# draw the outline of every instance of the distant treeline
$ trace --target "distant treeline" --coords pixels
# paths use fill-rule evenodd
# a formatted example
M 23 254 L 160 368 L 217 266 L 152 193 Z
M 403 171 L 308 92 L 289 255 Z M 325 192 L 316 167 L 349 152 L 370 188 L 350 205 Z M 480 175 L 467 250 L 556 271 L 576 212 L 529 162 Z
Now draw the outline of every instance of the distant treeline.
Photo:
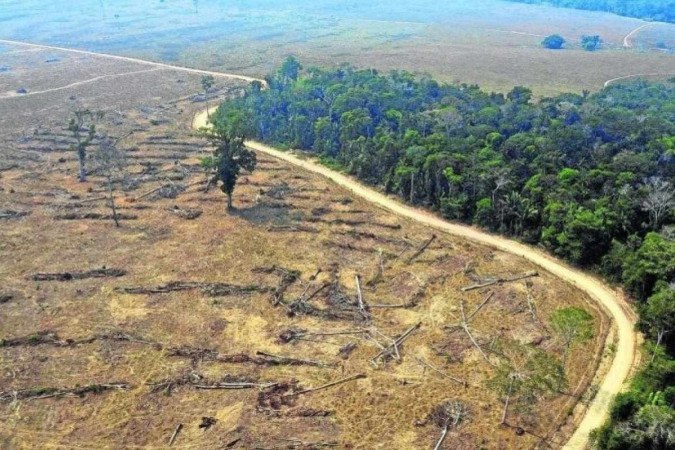
M 624 16 L 644 19 L 649 20 L 675 23 L 675 1 L 671 0 L 509 0 L 509 1 L 532 4 L 548 4 L 560 7 L 572 8 L 585 10 L 609 12 Z
M 616 424 L 604 428 L 598 439 L 602 448 L 667 448 L 652 444 L 662 437 L 649 437 L 647 431 L 656 429 L 649 413 L 674 426 L 675 387 L 668 389 L 675 376 L 675 242 L 673 182 L 675 175 L 675 79 L 662 85 L 643 81 L 615 85 L 594 94 L 566 94 L 533 102 L 530 90 L 518 86 L 506 95 L 486 92 L 476 86 L 440 84 L 429 78 L 419 79 L 406 72 L 381 73 L 345 67 L 336 70 L 308 69 L 302 77 L 299 63 L 290 57 L 278 72 L 268 78 L 269 90 L 256 81 L 243 97 L 225 102 L 214 116 L 215 127 L 277 145 L 314 152 L 327 163 L 414 204 L 430 207 L 449 219 L 474 224 L 542 246 L 573 263 L 596 270 L 612 280 L 622 283 L 637 301 L 641 316 L 640 327 L 656 345 L 654 359 L 630 398 L 630 405 L 612 416 Z M 654 411 L 653 396 L 659 393 L 658 411 Z M 611 447 L 610 439 L 629 446 Z M 640 416 L 642 407 L 652 408 Z

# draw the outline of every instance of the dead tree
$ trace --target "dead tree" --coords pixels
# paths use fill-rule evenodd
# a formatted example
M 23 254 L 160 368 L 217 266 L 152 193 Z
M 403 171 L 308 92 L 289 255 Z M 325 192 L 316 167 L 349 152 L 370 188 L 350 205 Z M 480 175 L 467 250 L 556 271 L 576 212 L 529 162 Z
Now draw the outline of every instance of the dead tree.
M 92 145 L 96 135 L 96 122 L 104 117 L 102 112 L 94 112 L 88 109 L 78 109 L 73 112 L 73 116 L 68 125 L 68 129 L 72 134 L 76 142 L 70 149 L 77 152 L 79 167 L 79 174 L 78 178 L 79 182 L 86 182 L 86 164 L 87 148 Z
M 114 184 L 117 179 L 124 176 L 126 165 L 125 152 L 118 147 L 119 139 L 114 139 L 107 136 L 100 137 L 98 148 L 94 155 L 97 168 L 105 178 L 108 192 L 108 201 L 116 227 L 120 226 L 114 195 Z

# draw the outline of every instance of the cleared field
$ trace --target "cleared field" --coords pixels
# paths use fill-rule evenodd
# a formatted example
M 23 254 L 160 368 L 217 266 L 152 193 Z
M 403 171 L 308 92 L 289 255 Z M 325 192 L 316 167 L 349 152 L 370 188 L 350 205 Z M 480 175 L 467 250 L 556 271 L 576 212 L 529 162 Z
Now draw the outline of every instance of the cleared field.
M 307 64 L 338 65 L 345 62 L 383 70 L 405 69 L 418 73 L 429 73 L 441 80 L 480 84 L 487 89 L 506 91 L 517 85 L 531 86 L 539 95 L 601 88 L 607 79 L 639 73 L 675 73 L 674 55 L 650 50 L 657 42 L 672 43 L 675 25 L 664 24 L 646 29 L 634 37 L 638 45 L 631 49 L 622 48 L 625 36 L 646 22 L 614 15 L 490 0 L 480 2 L 460 0 L 439 3 L 428 0 L 416 0 L 413 5 L 404 0 L 336 3 L 325 0 L 315 2 L 259 0 L 236 6 L 227 1 L 201 2 L 176 1 L 153 4 L 124 1 L 111 3 L 91 1 L 79 8 L 66 7 L 61 0 L 47 5 L 36 0 L 10 0 L 0 14 L 4 27 L 1 37 L 133 56 L 195 67 L 262 77 L 276 68 L 287 55 L 294 54 Z M 589 54 L 577 48 L 581 34 L 600 34 L 605 42 L 604 51 Z M 540 49 L 541 37 L 558 32 L 569 40 L 568 50 L 555 52 Z
M 0 391 L 31 389 L 34 396 L 50 396 L 58 389 L 97 385 L 91 392 L 73 396 L 27 399 L 0 396 L 0 447 L 164 447 L 180 422 L 184 425 L 175 442 L 177 448 L 268 448 L 336 443 L 339 448 L 428 448 L 436 442 L 441 431 L 428 416 L 436 406 L 451 399 L 462 402 L 470 413 L 461 426 L 449 433 L 443 448 L 532 448 L 545 436 L 554 447 L 564 442 L 580 412 L 572 407 L 591 381 L 597 365 L 589 355 L 599 355 L 610 323 L 582 293 L 548 274 L 464 292 L 460 288 L 494 278 L 510 278 L 536 269 L 518 257 L 440 235 L 419 256 L 414 254 L 431 238 L 432 230 L 370 206 L 322 178 L 262 155 L 257 172 L 244 178 L 236 193 L 234 214 L 226 215 L 223 195 L 216 190 L 204 193 L 204 176 L 195 159 L 206 151 L 203 140 L 190 130 L 193 113 L 203 107 L 181 98 L 197 91 L 198 77 L 161 71 L 134 75 L 110 89 L 106 79 L 44 94 L 0 99 L 2 117 L 31 108 L 31 122 L 2 123 L 0 153 L 0 209 L 6 213 L 0 228 L 0 276 L 3 280 L 0 331 Z M 548 321 L 555 309 L 580 305 L 594 316 L 595 339 L 574 348 L 567 363 L 568 386 L 564 394 L 545 396 L 529 407 L 513 402 L 508 422 L 523 430 L 499 426 L 503 403 L 487 384 L 501 353 L 517 352 L 524 343 L 558 356 L 563 350 Z M 101 105 L 105 94 L 115 101 L 102 128 L 116 135 L 135 132 L 127 142 L 130 173 L 117 194 L 124 219 L 121 229 L 99 217 L 107 215 L 103 179 L 93 173 L 88 183 L 76 183 L 76 155 L 66 149 L 71 141 L 64 129 L 71 96 Z M 45 91 L 108 73 L 104 64 L 32 87 Z M 397 349 L 401 357 L 372 361 L 390 340 L 421 323 Z M 366 377 L 309 394 L 290 395 L 289 389 L 314 388 L 355 375 Z M 471 331 L 485 358 L 464 331 L 446 328 L 461 321 L 463 309 L 471 315 Z M 234 390 L 213 389 L 222 383 L 278 383 L 277 387 Z M 172 76 L 186 79 L 179 88 L 159 95 L 150 84 L 171 83 Z M 366 318 L 357 304 L 357 274 L 369 312 Z M 238 84 L 219 85 L 219 95 L 236 94 Z M 304 360 L 291 364 L 256 352 Z M 165 189 L 142 198 L 143 194 L 163 185 Z M 59 281 L 43 274 L 65 273 Z M 205 416 L 217 422 L 201 428 Z M 107 272 L 85 273 L 105 266 Z

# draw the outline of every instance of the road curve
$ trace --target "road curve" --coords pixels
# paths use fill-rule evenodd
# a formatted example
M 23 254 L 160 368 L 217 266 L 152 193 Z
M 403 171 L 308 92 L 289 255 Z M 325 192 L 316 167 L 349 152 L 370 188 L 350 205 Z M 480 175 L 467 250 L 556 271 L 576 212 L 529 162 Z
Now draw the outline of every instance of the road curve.
M 472 227 L 448 222 L 426 211 L 405 205 L 371 188 L 367 187 L 350 177 L 336 172 L 315 162 L 302 158 L 255 141 L 249 141 L 245 144 L 250 148 L 300 167 L 306 170 L 323 176 L 360 197 L 399 216 L 414 220 L 443 232 L 522 257 L 585 292 L 605 309 L 613 319 L 617 331 L 618 343 L 613 362 L 594 399 L 589 406 L 581 422 L 564 448 L 571 450 L 578 450 L 587 448 L 590 432 L 603 424 L 608 417 L 611 402 L 615 395 L 621 391 L 633 367 L 636 355 L 637 335 L 635 331 L 635 320 L 630 307 L 615 291 L 594 277 L 571 267 L 534 248 L 518 242 L 484 232 Z M 192 126 L 197 129 L 208 126 L 208 115 L 204 112 L 196 115 Z
M 571 450 L 584 449 L 588 444 L 590 431 L 603 424 L 609 414 L 609 407 L 614 396 L 621 391 L 635 362 L 637 335 L 634 330 L 635 318 L 629 305 L 609 287 L 597 279 L 579 270 L 573 268 L 532 247 L 478 230 L 472 227 L 450 223 L 426 211 L 405 205 L 374 190 L 345 175 L 333 171 L 319 164 L 276 149 L 258 142 L 250 141 L 246 144 L 251 148 L 326 177 L 341 186 L 372 203 L 396 214 L 416 221 L 441 231 L 507 252 L 524 258 L 584 291 L 604 308 L 613 319 L 617 332 L 618 343 L 612 364 L 595 397 L 590 404 L 581 422 L 564 448 Z M 266 85 L 266 81 L 247 76 L 196 69 L 114 55 L 0 39 L 0 43 L 69 52 L 124 61 L 192 73 L 251 82 L 258 81 Z M 208 113 L 204 111 L 196 116 L 192 124 L 194 128 L 201 128 L 208 124 Z
M 675 75 L 675 72 L 668 73 L 646 73 L 636 74 L 624 76 L 619 77 L 608 80 L 604 83 L 604 87 L 606 88 L 615 82 L 628 79 L 639 77 L 664 76 L 668 76 Z
M 632 43 L 631 38 L 642 30 L 648 27 L 655 25 L 655 23 L 648 23 L 643 25 L 642 25 L 633 30 L 624 37 L 623 43 L 623 47 L 626 48 L 631 48 L 633 47 Z
M 110 54 L 93 52 L 89 51 L 46 45 L 29 43 L 21 41 L 17 41 L 0 39 L 0 44 L 6 44 L 41 49 L 60 51 L 91 56 L 100 57 L 145 65 L 150 65 L 155 67 L 175 70 L 189 73 L 205 75 L 211 75 L 215 77 L 233 79 L 249 82 L 258 81 L 265 82 L 256 78 L 242 75 L 211 71 L 173 65 L 157 62 L 122 56 Z

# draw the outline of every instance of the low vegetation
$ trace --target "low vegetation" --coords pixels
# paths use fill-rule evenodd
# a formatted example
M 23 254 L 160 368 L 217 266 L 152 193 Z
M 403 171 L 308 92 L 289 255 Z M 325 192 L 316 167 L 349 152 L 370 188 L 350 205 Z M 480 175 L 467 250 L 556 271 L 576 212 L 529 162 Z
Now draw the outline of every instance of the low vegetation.
M 557 34 L 553 34 L 546 37 L 542 42 L 542 46 L 546 48 L 555 50 L 563 48 L 566 41 L 563 37 Z

